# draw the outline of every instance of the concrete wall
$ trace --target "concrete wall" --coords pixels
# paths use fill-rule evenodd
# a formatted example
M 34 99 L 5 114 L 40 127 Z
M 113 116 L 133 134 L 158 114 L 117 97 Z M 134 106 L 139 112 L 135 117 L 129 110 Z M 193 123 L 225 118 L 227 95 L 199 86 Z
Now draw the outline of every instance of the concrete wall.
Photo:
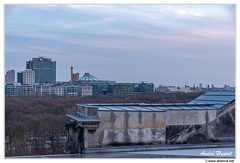
M 206 124 L 206 121 L 214 121 L 212 120 L 216 119 L 216 110 L 180 110 L 172 110 L 166 112 L 166 125 L 189 125 L 202 124 Z
M 227 105 L 217 110 L 198 110 L 194 111 L 194 110 L 190 111 L 184 110 L 186 111 L 166 111 L 166 143 L 169 144 L 188 143 L 192 144 L 197 143 L 203 143 L 219 141 L 235 141 L 235 100 Z
M 207 141 L 211 138 L 208 137 L 212 137 L 212 134 L 206 126 L 217 118 L 217 110 L 180 110 L 178 111 L 167 111 L 166 114 L 166 142 L 167 144 L 188 143 L 202 143 L 209 142 Z
M 230 119 L 227 116 L 231 117 L 235 112 L 231 111 L 231 114 L 221 114 L 221 117 L 217 116 L 218 115 L 217 110 L 171 110 L 164 112 L 145 112 L 103 111 L 97 111 L 100 118 L 100 123 L 98 128 L 94 131 L 88 131 L 88 147 L 110 146 L 119 145 L 130 145 L 153 144 L 159 144 L 194 143 L 203 143 L 211 141 L 216 140 L 216 135 L 220 135 L 219 128 L 222 136 L 224 132 L 223 129 L 226 130 L 227 129 L 226 125 L 221 124 L 216 122 L 220 118 L 222 123 L 230 124 L 226 119 Z M 227 136 L 233 136 L 233 130 L 235 127 L 231 122 L 230 129 L 228 128 L 231 134 L 224 134 Z
M 234 101 L 223 107 L 217 111 L 217 119 L 216 119 L 208 124 L 209 128 L 212 132 L 213 136 L 213 139 L 216 141 L 230 141 L 228 140 L 234 141 L 235 139 L 235 101 Z
M 128 112 L 118 111 L 120 112 L 114 111 L 99 111 L 98 114 L 100 118 L 100 122 L 99 126 L 96 131 L 89 131 L 88 134 L 89 142 L 88 147 L 106 146 L 115 145 L 127 145 L 148 144 L 160 144 L 165 143 L 165 126 L 166 128 L 165 120 L 166 122 L 165 112 Z
M 191 143 L 189 144 L 198 143 L 205 143 L 211 141 L 234 140 L 235 138 L 235 102 L 233 102 L 217 110 L 169 110 L 165 112 L 154 112 L 108 111 L 101 111 L 96 108 L 85 108 L 78 105 L 78 111 L 90 116 L 98 115 L 100 119 L 100 122 L 98 127 L 91 130 L 86 128 L 83 132 L 84 142 L 84 148 L 90 148 L 106 146 L 129 145 L 158 144 L 164 144 Z

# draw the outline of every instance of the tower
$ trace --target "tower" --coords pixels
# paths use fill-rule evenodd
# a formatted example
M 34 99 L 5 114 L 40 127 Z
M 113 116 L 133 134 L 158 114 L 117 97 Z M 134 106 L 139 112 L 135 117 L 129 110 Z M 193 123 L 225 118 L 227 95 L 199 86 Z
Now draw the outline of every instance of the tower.
M 70 71 L 71 75 L 70 73 L 71 78 L 70 82 L 76 82 L 79 78 L 79 73 L 73 73 L 73 67 L 71 67 L 71 73 Z
M 71 72 L 70 76 L 71 74 L 71 78 L 70 82 L 73 82 L 73 67 L 71 67 Z

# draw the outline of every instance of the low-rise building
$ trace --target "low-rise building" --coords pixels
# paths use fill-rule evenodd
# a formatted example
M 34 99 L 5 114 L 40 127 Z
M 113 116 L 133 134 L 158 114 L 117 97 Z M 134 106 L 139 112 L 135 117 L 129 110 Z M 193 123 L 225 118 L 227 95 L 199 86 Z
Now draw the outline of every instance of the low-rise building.
M 35 85 L 35 94 L 39 96 L 47 96 L 51 95 L 51 85 L 45 84 L 47 85 L 40 84 L 39 85 Z
M 93 90 L 92 86 L 86 85 L 82 85 L 84 86 L 78 86 L 77 90 L 78 94 L 78 96 L 89 96 L 93 95 Z
M 138 103 L 122 104 L 76 104 L 77 112 L 73 114 L 66 114 L 70 118 L 70 122 L 66 124 L 66 128 L 68 135 L 65 147 L 65 153 L 82 153 L 89 148 L 109 146 L 156 144 L 197 143 L 204 143 L 214 141 L 234 140 L 235 140 L 235 92 L 208 92 L 188 103 L 183 103 L 149 104 Z
M 64 96 L 64 87 L 62 86 L 55 86 L 51 87 L 51 95 Z
M 19 83 L 13 83 L 9 84 L 6 84 L 5 87 L 5 95 L 9 97 L 12 96 L 20 96 L 21 94 L 21 84 Z
M 21 88 L 21 92 L 20 92 L 22 96 L 30 96 L 35 95 L 34 86 L 32 85 L 22 85 L 20 86 Z
M 64 88 L 64 95 L 67 96 L 77 96 L 77 86 L 75 85 L 68 84 L 70 85 L 65 85 Z

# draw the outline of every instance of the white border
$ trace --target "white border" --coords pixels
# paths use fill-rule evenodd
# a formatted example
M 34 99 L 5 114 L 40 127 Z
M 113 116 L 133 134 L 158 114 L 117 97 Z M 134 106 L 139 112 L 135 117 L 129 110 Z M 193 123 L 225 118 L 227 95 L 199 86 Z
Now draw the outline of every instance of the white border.
M 4 102 L 5 101 L 4 96 L 4 76 L 5 72 L 4 63 L 4 5 L 7 4 L 197 4 L 236 4 L 236 24 L 237 28 L 236 29 L 236 79 L 235 83 L 236 89 L 236 118 L 237 122 L 236 129 L 238 128 L 239 120 L 239 116 L 237 111 L 239 104 L 238 100 L 239 94 L 239 90 L 238 83 L 240 82 L 238 78 L 239 68 L 239 47 L 238 49 L 239 43 L 239 11 L 240 9 L 239 4 L 239 0 L 211 0 L 205 1 L 201 0 L 170 0 L 166 1 L 158 0 L 144 0 L 140 1 L 132 0 L 103 0 L 105 1 L 93 0 L 84 1 L 78 0 L 36 0 L 32 1 L 28 0 L 4 0 L 0 1 L 1 5 L 0 10 L 0 21 L 2 25 L 1 34 L 0 45 L 0 49 L 2 49 L 2 53 L 0 62 L 2 79 L 0 85 L 1 85 L 0 89 L 2 102 L 3 105 L 1 109 L 3 118 L 2 129 L 3 131 L 1 135 L 1 141 L 3 144 L 1 150 L 1 155 L 4 160 L 2 161 L 20 161 L 13 159 L 4 159 L 4 136 L 5 130 L 4 126 L 5 122 L 4 117 L 5 113 L 4 111 L 5 107 Z M 170 162 L 183 162 L 181 161 L 188 162 L 205 162 L 205 159 L 153 159 L 149 160 L 143 159 L 137 159 L 137 161 L 141 161 L 146 162 L 146 161 L 161 162 L 169 161 Z M 122 159 L 115 160 L 111 159 L 90 160 L 86 159 L 73 159 L 69 160 L 63 159 L 60 161 L 79 161 L 102 161 L 106 162 L 111 161 L 134 161 L 136 161 L 132 159 L 128 160 Z M 233 162 L 238 162 L 239 158 L 238 152 L 239 143 L 238 139 L 239 137 L 238 130 L 236 130 L 236 158 Z M 19 159 L 25 162 L 28 161 L 33 161 L 32 159 Z M 34 161 L 43 161 L 42 159 L 34 159 Z M 51 158 L 50 161 L 55 161 Z M 44 161 L 49 161 L 45 159 Z

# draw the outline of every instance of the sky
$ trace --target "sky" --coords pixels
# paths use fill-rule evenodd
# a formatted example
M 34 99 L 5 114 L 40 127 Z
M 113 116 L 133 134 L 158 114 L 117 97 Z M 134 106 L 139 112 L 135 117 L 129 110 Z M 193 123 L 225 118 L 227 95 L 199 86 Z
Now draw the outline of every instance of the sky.
M 159 84 L 166 85 L 183 86 L 187 83 L 190 86 L 197 85 L 202 82 L 203 86 L 215 84 L 214 86 L 222 87 L 226 84 L 231 86 L 235 86 L 236 64 L 236 10 L 235 5 L 163 5 L 159 4 L 151 5 L 132 5 L 128 4 L 124 5 L 20 5 L 5 5 L 4 21 L 5 39 L 5 71 L 13 69 L 17 72 L 23 71 L 27 61 L 40 56 L 44 56 L 57 62 L 57 81 L 70 81 L 70 67 L 73 67 L 75 73 L 78 72 L 82 76 L 86 71 L 102 80 L 114 80 L 118 82 L 137 82 L 142 81 L 153 82 L 157 87 Z

